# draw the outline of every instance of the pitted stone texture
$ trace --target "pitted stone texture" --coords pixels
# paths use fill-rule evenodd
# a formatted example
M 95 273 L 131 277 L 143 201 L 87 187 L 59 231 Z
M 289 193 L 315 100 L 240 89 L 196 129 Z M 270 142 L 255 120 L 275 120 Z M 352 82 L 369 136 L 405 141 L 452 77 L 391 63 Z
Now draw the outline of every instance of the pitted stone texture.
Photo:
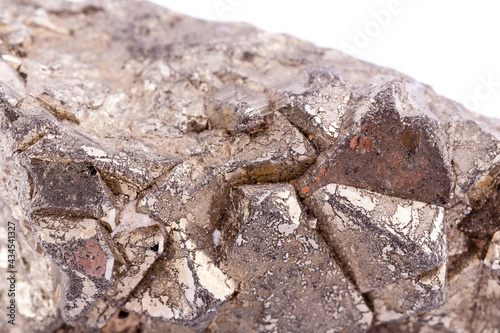
M 109 234 L 97 221 L 86 217 L 97 218 L 115 234 L 121 230 L 131 231 L 138 226 L 125 228 L 128 219 L 118 216 L 127 196 L 135 197 L 138 190 L 148 185 L 154 177 L 161 174 L 163 164 L 167 170 L 172 166 L 171 162 L 160 159 L 151 163 L 151 158 L 143 154 L 143 159 L 132 168 L 130 162 L 141 157 L 111 150 L 76 132 L 62 128 L 49 117 L 40 117 L 29 111 L 16 113 L 5 106 L 6 121 L 4 125 L 9 141 L 1 143 L 7 144 L 21 140 L 21 144 L 10 145 L 19 154 L 10 159 L 10 166 L 16 163 L 26 166 L 12 178 L 7 187 L 19 192 L 20 205 L 25 207 L 30 218 L 33 232 L 43 250 L 62 270 L 62 284 L 59 288 L 63 294 L 61 304 L 63 317 L 68 323 L 79 321 L 89 327 L 101 328 L 116 310 L 116 304 L 123 303 L 128 295 L 140 281 L 149 267 L 164 247 L 161 233 L 152 236 L 152 245 L 138 245 L 147 248 L 157 246 L 156 251 L 141 253 L 129 242 L 120 245 L 120 249 L 126 248 L 127 262 L 114 246 Z M 17 127 L 22 129 L 27 136 L 19 137 L 19 133 L 13 130 Z M 119 183 L 121 187 L 113 187 L 113 179 Z M 48 129 L 40 134 L 36 134 L 43 128 Z M 148 236 L 143 233 L 139 237 L 143 239 Z M 66 214 L 73 217 L 63 217 L 59 214 Z M 4 152 L 9 147 L 3 144 Z M 116 194 L 109 190 L 108 183 Z M 29 186 L 19 186 L 23 182 Z
M 256 133 L 263 130 L 270 125 L 273 111 L 269 108 L 267 96 L 263 93 L 250 89 L 240 85 L 229 85 L 219 90 L 209 99 L 205 103 L 210 127 L 216 129 L 224 129 L 234 132 L 243 132 Z
M 234 186 L 282 182 L 292 183 L 304 198 L 303 188 L 311 184 L 311 193 L 332 182 L 369 190 L 371 199 L 383 194 L 395 205 L 403 199 L 443 205 L 448 251 L 448 268 L 455 281 L 468 270 L 455 270 L 467 264 L 467 253 L 477 246 L 483 274 L 490 276 L 472 287 L 460 291 L 461 298 L 452 297 L 442 309 L 464 314 L 471 319 L 462 299 L 478 301 L 475 323 L 462 328 L 454 316 L 449 327 L 475 332 L 497 326 L 496 300 L 495 242 L 489 242 L 497 230 L 495 199 L 500 177 L 500 121 L 478 116 L 400 73 L 360 61 L 338 51 L 323 49 L 289 36 L 268 34 L 245 24 L 210 22 L 189 18 L 146 2 L 109 0 L 74 2 L 31 0 L 0 0 L 0 196 L 6 201 L 31 249 L 20 239 L 24 274 L 20 279 L 19 330 L 24 331 L 50 331 L 65 320 L 63 330 L 97 331 L 131 305 L 141 313 L 142 330 L 173 330 L 171 321 L 202 331 L 215 316 L 237 318 L 241 330 L 272 329 L 280 319 L 260 316 L 266 302 L 240 300 L 230 277 L 220 270 L 221 243 L 238 240 L 237 232 L 221 234 L 221 223 L 229 210 L 229 193 Z M 114 260 L 111 278 L 81 304 L 78 323 L 67 317 L 64 287 L 79 281 L 77 273 L 94 282 L 102 277 L 104 261 Z M 74 246 L 66 257 L 47 253 L 49 243 L 74 234 L 61 223 L 54 229 L 55 221 L 77 221 L 92 220 L 98 227 L 97 248 L 82 232 L 71 241 L 56 243 Z M 304 223 L 288 236 L 291 243 L 301 242 L 291 238 L 309 225 L 324 259 L 326 251 L 314 225 L 324 226 L 324 219 L 301 214 Z M 432 267 L 424 268 L 412 277 L 396 279 L 383 264 L 389 277 L 386 286 L 407 284 Z M 432 330 L 423 320 L 411 327 L 402 318 L 389 327 Z M 372 243 L 401 238 L 383 232 L 368 232 Z M 442 251 L 436 249 L 431 266 L 441 264 Z M 282 269 L 284 277 L 296 267 L 290 259 Z M 407 256 L 428 260 L 427 253 L 417 251 Z M 358 209 L 352 209 L 352 222 L 361 216 Z M 299 302 L 304 310 L 311 305 L 305 297 Z M 354 277 L 348 266 L 341 263 L 345 274 Z M 410 308 L 417 312 L 425 305 L 419 302 Z M 351 248 L 337 248 L 336 258 Z M 409 318 L 421 321 L 426 313 Z M 320 153 L 316 166 L 310 166 Z M 330 174 L 323 168 L 329 162 Z M 0 303 L 8 299 L 2 293 Z
M 198 247 L 195 240 L 191 238 L 187 228 L 189 221 L 185 218 L 181 218 L 177 223 L 170 227 L 168 233 L 172 243 L 168 253 L 153 265 L 146 276 L 136 290 L 132 293 L 124 307 L 129 310 L 171 322 L 199 329 L 205 328 L 211 321 L 226 299 L 232 295 L 236 287 L 235 282 L 220 270 L 205 252 L 204 249 Z
M 128 270 L 122 269 L 118 271 L 120 278 L 115 281 L 113 285 L 109 287 L 105 295 L 102 296 L 78 323 L 90 330 L 99 330 L 113 317 L 126 302 L 130 294 L 138 285 L 144 277 L 158 256 L 158 252 L 148 249 L 143 251 L 140 257 L 143 260 L 137 264 L 131 264 L 128 268 Z M 139 261 L 137 257 L 135 261 Z
M 138 192 L 152 185 L 157 178 L 166 173 L 180 162 L 179 159 L 160 156 L 139 150 L 132 145 L 126 145 L 122 143 L 110 142 L 97 142 L 93 139 L 87 137 L 79 131 L 55 129 L 48 133 L 43 135 L 35 141 L 25 145 L 25 149 L 30 148 L 26 153 L 31 159 L 50 160 L 65 164 L 76 163 L 86 165 L 93 175 L 98 174 L 100 179 L 102 177 L 106 184 L 114 194 L 122 194 L 128 196 L 130 200 L 134 200 Z M 27 116 L 27 122 L 34 122 L 33 116 Z
M 345 121 L 348 127 L 335 145 L 320 156 L 314 166 L 297 182 L 300 196 L 309 197 L 318 189 L 329 183 L 337 183 L 370 190 L 379 193 L 441 205 L 448 202 L 452 184 L 452 179 L 447 158 L 447 153 L 440 139 L 439 123 L 429 110 L 425 102 L 424 87 L 414 83 L 386 77 L 378 77 L 360 90 L 361 100 L 356 101 L 356 105 Z
M 223 214 L 224 209 L 228 204 L 229 189 L 234 185 L 257 182 L 290 180 L 301 174 L 314 159 L 316 155 L 313 147 L 309 141 L 281 115 L 277 114 L 269 128 L 252 136 L 244 133 L 231 143 L 226 136 L 218 132 L 210 137 L 206 138 L 203 157 L 194 157 L 178 165 L 165 177 L 160 180 L 152 187 L 142 192 L 139 199 L 139 210 L 155 217 L 170 226 L 181 220 L 186 221 L 186 232 L 197 247 L 204 250 L 210 257 L 214 258 L 213 234 Z
M 314 147 L 301 133 L 298 129 L 294 127 L 280 114 L 276 114 L 265 135 L 257 134 L 253 137 L 242 137 L 231 145 L 231 158 L 224 166 L 225 179 L 235 185 L 246 183 L 253 183 L 259 181 L 277 182 L 295 179 L 303 173 L 316 157 L 316 152 Z
M 315 145 L 321 150 L 327 149 L 335 140 L 339 136 L 349 104 L 353 87 L 347 82 L 342 77 L 339 73 L 331 68 L 325 68 L 309 67 L 306 72 L 299 76 L 291 79 L 287 82 L 281 83 L 276 87 L 277 93 L 275 104 L 280 106 L 278 110 L 292 123 L 303 131 Z
M 458 229 L 463 232 L 468 236 L 472 238 L 484 238 L 491 235 L 500 229 L 500 206 L 498 203 L 500 199 L 500 166 L 496 166 L 482 179 L 474 187 L 469 190 L 469 198 L 472 209 L 468 211 L 466 215 L 458 225 Z
M 115 260 L 113 255 L 111 243 L 106 233 L 96 220 L 90 219 L 51 216 L 49 217 L 37 217 L 32 220 L 32 228 L 40 246 L 49 258 L 60 268 L 63 273 L 61 308 L 63 318 L 69 322 L 75 322 L 82 317 L 99 298 L 104 294 L 111 284 Z
M 467 216 L 470 212 L 470 207 L 463 202 L 455 205 L 448 209 L 445 209 L 444 218 L 444 222 L 446 231 L 446 235 L 448 246 L 448 256 L 451 257 L 455 256 L 460 255 L 468 251 L 473 242 L 474 241 L 461 231 L 460 231 L 458 227 L 463 218 Z
M 107 195 L 109 191 L 93 166 L 89 164 L 73 164 L 67 165 L 39 160 L 31 159 L 29 167 L 30 172 L 29 176 L 33 183 L 31 188 L 33 213 L 38 214 L 57 214 L 64 213 L 87 217 L 100 218 L 104 217 L 103 206 L 112 209 L 113 205 L 108 198 L 112 195 Z
M 202 248 L 209 252 L 213 248 L 212 235 L 221 216 L 228 196 L 230 186 L 216 167 L 204 164 L 200 159 L 192 159 L 181 164 L 174 168 L 170 174 L 153 187 L 143 192 L 139 199 L 139 210 L 150 215 L 154 216 L 168 226 L 174 226 L 182 219 L 184 223 L 183 227 L 191 239 L 198 248 Z
M 443 306 L 420 316 L 412 318 L 413 321 L 420 322 L 426 326 L 451 332 L 496 332 L 500 326 L 500 312 L 497 305 L 500 300 L 500 274 L 492 270 L 483 264 L 479 252 L 477 248 L 472 248 L 469 252 L 456 259 L 452 265 L 448 270 L 448 280 L 449 288 L 447 301 Z M 476 302 L 471 302 L 472 298 Z
M 253 331 L 263 332 L 304 331 L 360 332 L 367 331 L 372 319 L 372 315 L 360 294 L 343 274 L 331 257 L 330 251 L 322 239 L 305 225 L 305 217 L 292 186 L 288 184 L 242 186 L 233 189 L 231 209 L 228 218 L 223 222 L 221 240 L 222 259 L 221 268 L 240 282 L 238 294 L 226 304 L 209 328 L 211 332 L 232 331 L 236 332 Z
M 2 126 L 5 136 L 1 143 L 7 157 L 13 152 L 25 152 L 22 156 L 33 160 L 25 163 L 29 169 L 35 168 L 40 164 L 52 164 L 49 168 L 71 168 L 64 171 L 67 175 L 64 180 L 61 172 L 54 171 L 53 178 L 61 177 L 61 179 L 54 179 L 55 183 L 49 186 L 55 186 L 59 183 L 66 181 L 66 186 L 76 186 L 80 181 L 76 179 L 71 183 L 71 178 L 81 178 L 90 188 L 78 191 L 95 191 L 87 194 L 87 200 L 98 200 L 109 194 L 109 190 L 102 184 L 103 180 L 113 193 L 127 195 L 132 201 L 137 193 L 147 187 L 151 186 L 155 179 L 181 162 L 175 158 L 164 157 L 138 150 L 136 145 L 113 142 L 104 139 L 98 143 L 96 137 L 90 137 L 77 128 L 69 128 L 57 123 L 56 119 L 44 108 L 24 100 L 16 110 L 4 103 L 3 110 L 4 115 Z M 35 169 L 31 176 L 34 180 L 47 176 L 40 172 L 51 172 L 42 165 Z M 48 187 L 44 193 L 49 195 L 52 190 L 60 190 Z M 69 203 L 65 209 L 72 209 Z M 34 185 L 42 186 L 40 182 Z M 86 175 L 93 176 L 85 179 Z M 61 199 L 72 200 L 69 198 L 59 198 Z M 79 201 L 85 201 L 82 197 Z
M 416 315 L 436 309 L 444 303 L 446 299 L 446 265 L 443 265 L 413 278 L 398 281 L 394 283 L 369 292 L 368 296 L 372 303 L 375 319 L 378 323 L 383 322 L 392 321 L 412 315 Z
M 500 127 L 497 119 L 491 119 L 475 114 L 462 111 L 463 107 L 457 103 L 438 95 L 433 90 L 426 90 L 426 95 L 429 107 L 433 114 L 439 119 L 446 134 L 443 138 L 446 142 L 446 146 L 451 162 L 456 185 L 453 192 L 454 201 L 462 201 L 468 204 L 470 200 L 475 201 L 484 197 L 485 190 L 491 190 L 490 186 L 484 187 L 484 182 L 491 184 L 492 179 L 488 180 L 488 176 L 500 162 Z
M 418 275 L 443 264 L 447 259 L 445 231 L 443 222 L 444 208 L 420 202 L 395 198 L 368 191 L 342 185 L 329 184 L 315 192 L 309 200 L 313 212 L 318 218 L 320 228 L 340 259 L 348 268 L 360 290 L 366 292 L 397 281 Z
M 491 186 L 493 182 L 498 182 L 498 176 L 500 161 L 500 133 L 488 130 L 488 128 L 470 120 L 457 123 L 452 123 L 448 131 L 450 132 L 449 137 L 455 140 L 450 146 L 452 152 L 454 169 L 457 178 L 456 195 L 461 197 L 469 195 L 472 201 L 479 200 L 492 193 L 487 193 L 492 190 Z
M 156 259 L 164 252 L 165 245 L 165 232 L 163 229 L 163 225 L 145 215 L 136 212 L 136 202 L 134 201 L 126 205 L 120 215 L 120 224 L 111 235 L 116 246 L 123 251 L 123 255 L 117 252 L 115 256 L 120 263 L 116 270 L 114 282 L 109 288 L 106 293 L 94 306 L 86 315 L 84 319 L 80 320 L 80 324 L 84 323 L 86 327 L 96 329 L 102 328 L 112 316 L 119 312 L 119 308 L 123 306 L 131 293 L 144 277 Z

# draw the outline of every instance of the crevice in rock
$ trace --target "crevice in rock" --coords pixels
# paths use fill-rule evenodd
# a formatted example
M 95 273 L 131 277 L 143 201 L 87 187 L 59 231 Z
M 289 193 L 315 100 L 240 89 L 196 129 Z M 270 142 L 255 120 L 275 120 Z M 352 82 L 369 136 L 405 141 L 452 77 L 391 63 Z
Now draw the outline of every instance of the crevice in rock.
M 463 232 L 468 236 L 472 238 L 482 238 L 490 236 L 498 230 L 500 230 L 500 183 L 493 191 L 490 196 L 479 202 L 474 204 L 472 211 L 462 219 L 462 220 L 458 225 L 458 229 Z
M 300 200 L 302 207 L 305 207 L 304 213 L 310 218 L 311 217 L 318 221 L 316 227 L 315 233 L 324 241 L 328 248 L 330 253 L 330 257 L 340 268 L 343 274 L 362 296 L 366 298 L 365 294 L 360 291 L 356 283 L 356 281 L 347 263 L 344 262 L 335 251 L 335 246 L 329 241 L 322 228 L 318 218 L 306 203 L 308 199 L 300 198 L 297 193 L 297 197 Z

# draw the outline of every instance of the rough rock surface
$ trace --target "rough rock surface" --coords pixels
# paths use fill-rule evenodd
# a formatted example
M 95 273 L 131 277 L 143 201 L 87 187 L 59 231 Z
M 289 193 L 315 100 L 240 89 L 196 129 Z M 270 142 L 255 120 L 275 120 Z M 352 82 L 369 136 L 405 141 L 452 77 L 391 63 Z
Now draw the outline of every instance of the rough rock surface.
M 366 292 L 395 282 L 403 278 L 410 278 L 443 264 L 447 259 L 444 219 L 444 209 L 430 204 L 387 196 L 377 193 L 336 184 L 329 184 L 314 193 L 310 200 L 306 200 L 314 215 L 318 217 L 319 227 L 341 261 L 349 267 L 349 271 L 361 292 Z
M 227 219 L 223 221 L 221 228 L 221 268 L 240 282 L 238 293 L 224 305 L 220 313 L 209 327 L 209 331 L 217 332 L 280 331 L 296 331 L 300 332 L 319 331 L 363 332 L 368 329 L 372 321 L 372 314 L 361 295 L 344 275 L 338 265 L 331 260 L 331 253 L 324 240 L 308 225 L 292 186 L 288 184 L 273 184 L 271 185 L 250 185 L 233 188 L 231 195 L 232 202 Z M 257 313 L 246 310 L 250 307 L 260 309 Z
M 411 332 L 500 332 L 500 120 L 483 118 L 436 94 L 431 88 L 393 70 L 362 62 L 335 50 L 323 49 L 289 36 L 268 34 L 248 25 L 206 22 L 180 15 L 145 2 L 106 0 L 74 3 L 34 0 L 0 0 L 0 271 L 7 275 L 8 221 L 16 225 L 16 327 L 7 323 L 5 315 L 0 316 L 0 327 L 11 332 Z M 0 305 L 4 310 L 11 300 L 1 284 Z

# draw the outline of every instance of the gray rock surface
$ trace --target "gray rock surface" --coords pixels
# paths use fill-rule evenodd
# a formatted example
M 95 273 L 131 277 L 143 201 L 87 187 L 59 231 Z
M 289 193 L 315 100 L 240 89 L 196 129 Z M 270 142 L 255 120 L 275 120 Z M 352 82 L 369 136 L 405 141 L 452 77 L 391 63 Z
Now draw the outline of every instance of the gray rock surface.
M 349 271 L 361 292 L 367 292 L 399 280 L 416 276 L 444 264 L 447 259 L 444 219 L 444 208 L 416 201 L 411 201 L 342 185 L 329 184 L 314 193 L 310 200 L 306 201 L 314 215 L 318 217 L 319 228 L 342 262 L 349 267 Z
M 460 105 L 436 94 L 431 88 L 393 70 L 366 63 L 334 50 L 324 49 L 289 36 L 268 34 L 246 24 L 208 22 L 187 17 L 145 2 L 107 0 L 72 3 L 35 0 L 0 0 L 0 272 L 7 275 L 8 221 L 16 225 L 16 326 L 9 325 L 2 314 L 0 326 L 12 332 L 368 332 L 497 332 L 500 327 L 498 305 L 500 301 L 500 121 L 473 114 Z M 5 309 L 11 300 L 1 285 L 0 306 Z
M 225 304 L 221 312 L 209 327 L 209 331 L 245 332 L 252 331 L 329 331 L 348 332 L 365 332 L 372 322 L 372 315 L 361 294 L 344 275 L 338 265 L 331 260 L 331 253 L 326 243 L 315 230 L 308 226 L 293 187 L 288 184 L 274 184 L 270 185 L 250 185 L 233 188 L 231 195 L 232 202 L 227 219 L 223 221 L 221 228 L 221 268 L 240 283 L 237 295 Z M 247 311 L 248 308 L 258 308 L 258 312 Z

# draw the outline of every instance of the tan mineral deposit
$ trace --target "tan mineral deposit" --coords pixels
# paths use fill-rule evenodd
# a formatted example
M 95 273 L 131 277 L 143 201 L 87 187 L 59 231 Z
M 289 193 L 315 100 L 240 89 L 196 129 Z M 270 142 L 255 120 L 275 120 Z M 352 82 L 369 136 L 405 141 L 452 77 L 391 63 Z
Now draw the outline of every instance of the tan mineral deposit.
M 0 332 L 73 332 L 138 333 L 183 332 L 321 332 L 500 333 L 500 120 L 482 117 L 435 93 L 432 88 L 395 71 L 358 60 L 339 51 L 321 48 L 290 36 L 269 34 L 246 24 L 208 22 L 184 16 L 146 2 L 108 0 L 71 3 L 39 0 L 0 0 L 0 275 Z M 14 322 L 8 308 L 15 300 Z M 3 278 L 15 274 L 15 284 Z

